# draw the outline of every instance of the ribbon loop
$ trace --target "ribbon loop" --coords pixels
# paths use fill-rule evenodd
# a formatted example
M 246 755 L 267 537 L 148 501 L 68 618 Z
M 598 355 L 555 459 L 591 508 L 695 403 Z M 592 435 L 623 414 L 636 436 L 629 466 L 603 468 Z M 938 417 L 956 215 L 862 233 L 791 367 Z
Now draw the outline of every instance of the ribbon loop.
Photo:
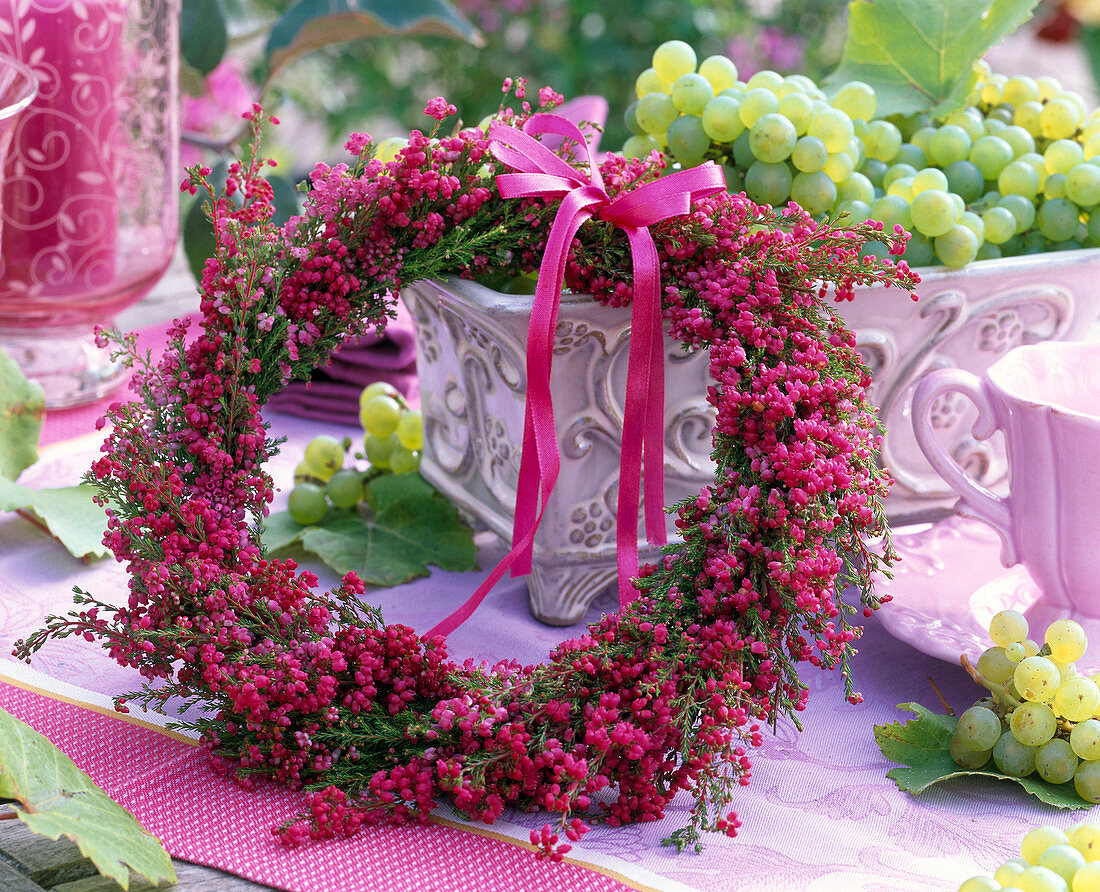
M 448 634 L 464 622 L 509 567 L 513 576 L 530 572 L 535 532 L 545 511 L 561 465 L 551 397 L 550 380 L 557 315 L 572 240 L 585 221 L 596 216 L 624 230 L 631 248 L 634 292 L 628 364 L 617 516 L 617 554 L 620 608 L 626 607 L 637 594 L 630 581 L 638 574 L 638 525 L 643 461 L 645 478 L 645 533 L 651 543 L 666 543 L 664 508 L 664 357 L 661 317 L 659 254 L 648 226 L 688 212 L 694 200 L 724 190 L 725 184 L 720 168 L 711 162 L 652 181 L 610 199 L 588 142 L 575 124 L 557 115 L 542 113 L 530 116 L 521 130 L 495 121 L 489 129 L 491 154 L 513 171 L 495 177 L 502 198 L 563 198 L 549 232 L 533 301 L 527 347 L 527 388 L 523 442 L 511 550 L 461 608 L 430 631 L 429 635 Z M 532 134 L 551 134 L 576 143 L 589 175 L 540 143 Z

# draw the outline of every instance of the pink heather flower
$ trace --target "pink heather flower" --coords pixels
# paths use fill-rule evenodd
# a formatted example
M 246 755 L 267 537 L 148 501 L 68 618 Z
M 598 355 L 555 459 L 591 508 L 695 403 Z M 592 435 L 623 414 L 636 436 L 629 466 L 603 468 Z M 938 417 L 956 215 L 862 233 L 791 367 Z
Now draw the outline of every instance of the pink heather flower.
M 364 151 L 372 141 L 371 135 L 364 132 L 358 132 L 350 135 L 344 145 L 345 149 L 352 155 L 357 157 L 362 155 Z
M 435 97 L 429 101 L 424 111 L 426 115 L 438 121 L 442 121 L 446 118 L 457 113 L 457 106 L 450 104 L 442 97 Z

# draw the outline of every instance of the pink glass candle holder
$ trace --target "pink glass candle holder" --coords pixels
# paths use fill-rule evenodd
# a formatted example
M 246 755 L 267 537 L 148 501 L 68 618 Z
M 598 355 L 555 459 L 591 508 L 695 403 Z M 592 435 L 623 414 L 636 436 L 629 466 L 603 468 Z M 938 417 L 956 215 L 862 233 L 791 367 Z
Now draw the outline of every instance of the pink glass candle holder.
M 140 299 L 157 282 L 171 260 L 178 230 L 178 0 L 0 0 L 0 51 L 25 62 L 39 81 L 38 96 L 18 119 L 4 170 L 2 240 L 0 244 L 0 346 L 45 390 L 48 407 L 63 407 L 96 400 L 122 381 L 124 370 L 94 345 L 94 326 L 109 325 L 117 312 Z
M 35 98 L 38 90 L 37 80 L 32 70 L 20 62 L 9 57 L 0 56 L 0 170 L 2 168 L 10 146 L 19 117 Z M 2 227 L 2 214 L 0 214 L 0 227 Z

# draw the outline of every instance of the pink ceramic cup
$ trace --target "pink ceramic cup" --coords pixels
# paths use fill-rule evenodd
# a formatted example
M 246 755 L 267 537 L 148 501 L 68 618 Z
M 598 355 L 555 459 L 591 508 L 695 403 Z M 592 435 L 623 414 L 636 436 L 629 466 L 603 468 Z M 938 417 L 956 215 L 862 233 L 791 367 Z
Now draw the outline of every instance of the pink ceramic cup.
M 1100 342 L 1050 342 L 1012 349 L 980 377 L 958 369 L 941 369 L 928 374 L 917 387 L 913 399 L 913 420 L 917 441 L 931 464 L 959 495 L 955 512 L 987 522 L 999 532 L 1003 545 L 1000 559 L 1006 567 L 1022 562 L 1042 592 L 1035 606 L 1044 608 L 1046 620 L 1060 616 L 1100 617 Z M 935 433 L 935 420 L 953 391 L 971 399 L 979 411 L 972 433 L 983 441 L 999 429 L 1005 435 L 1009 472 L 1009 495 L 1002 498 L 974 481 L 942 447 Z

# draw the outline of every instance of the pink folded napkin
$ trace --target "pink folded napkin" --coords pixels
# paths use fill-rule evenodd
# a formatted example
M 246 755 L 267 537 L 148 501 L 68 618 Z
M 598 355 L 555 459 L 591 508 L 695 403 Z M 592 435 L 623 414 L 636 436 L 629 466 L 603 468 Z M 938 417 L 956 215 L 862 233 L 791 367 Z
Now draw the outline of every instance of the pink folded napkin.
M 364 387 L 376 381 L 385 381 L 393 385 L 414 405 L 419 402 L 415 363 L 415 342 L 413 322 L 404 305 L 399 303 L 396 318 L 390 320 L 382 335 L 369 335 L 342 345 L 332 356 L 328 365 L 316 369 L 308 382 L 292 382 L 269 399 L 267 406 L 275 411 L 323 421 L 353 425 L 358 423 L 358 397 Z

